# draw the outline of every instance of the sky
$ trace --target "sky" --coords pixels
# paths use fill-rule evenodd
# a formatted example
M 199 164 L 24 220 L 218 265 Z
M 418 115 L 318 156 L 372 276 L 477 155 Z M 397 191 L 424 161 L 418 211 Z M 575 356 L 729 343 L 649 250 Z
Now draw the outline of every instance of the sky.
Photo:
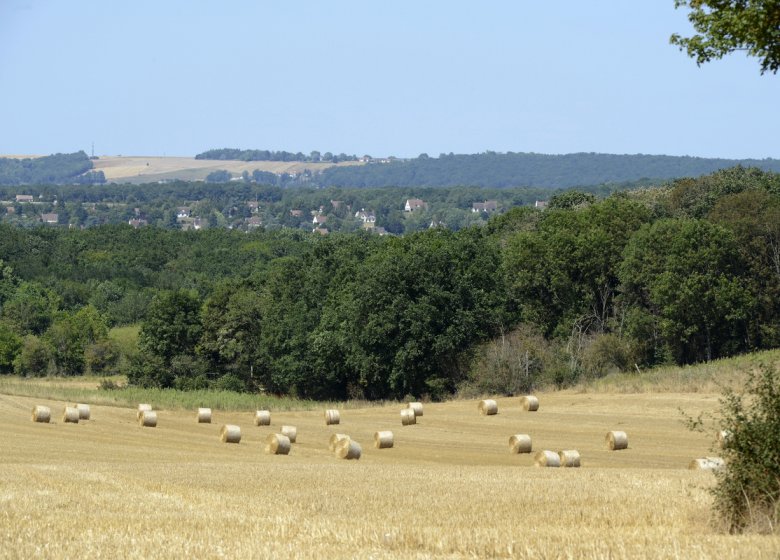
M 45 154 L 83 150 L 100 155 L 192 156 L 208 149 L 226 147 L 381 156 L 414 157 L 420 154 L 499 152 L 657 154 L 736 158 L 780 158 L 780 75 L 761 74 L 758 60 L 738 53 L 700 67 L 668 41 L 671 33 L 691 33 L 685 9 L 674 10 L 674 0 L 528 0 L 359 2 L 355 1 L 177 0 L 0 0 L 0 154 Z

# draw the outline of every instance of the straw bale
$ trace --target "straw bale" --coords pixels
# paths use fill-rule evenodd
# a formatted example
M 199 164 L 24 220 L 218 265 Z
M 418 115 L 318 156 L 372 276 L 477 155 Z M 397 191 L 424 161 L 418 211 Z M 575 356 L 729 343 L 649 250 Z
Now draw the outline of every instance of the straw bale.
M 498 407 L 496 401 L 491 399 L 481 400 L 478 406 L 479 412 L 483 415 L 494 415 L 498 413 Z
M 329 409 L 325 411 L 325 421 L 326 425 L 336 425 L 340 423 L 340 415 L 338 410 L 333 409 Z
M 414 411 L 416 417 L 417 416 L 423 416 L 423 404 L 420 402 L 409 402 L 407 406 Z
M 66 423 L 78 423 L 80 417 L 78 408 L 74 407 L 66 406 L 63 413 L 62 421 Z
M 606 434 L 605 441 L 608 449 L 613 450 L 620 450 L 628 448 L 628 438 L 626 433 L 622 431 L 611 431 Z
M 40 405 L 36 405 L 32 410 L 32 421 L 34 422 L 49 423 L 51 418 L 51 411 L 49 407 L 44 406 Z
M 280 430 L 282 435 L 288 437 L 291 443 L 296 443 L 297 435 L 297 429 L 295 426 L 283 425 Z
M 509 439 L 509 451 L 514 454 L 523 453 L 532 453 L 532 441 L 530 436 L 526 434 L 514 434 Z
M 561 465 L 560 458 L 558 454 L 552 451 L 544 450 L 536 453 L 534 460 L 536 466 L 541 467 L 560 467 Z
M 241 430 L 239 426 L 235 425 L 226 424 L 221 427 L 220 433 L 220 438 L 223 443 L 239 443 L 241 439 Z
M 718 432 L 717 441 L 719 449 L 724 449 L 728 447 L 731 441 L 732 437 L 732 433 L 728 430 L 721 430 Z
M 400 413 L 401 415 L 402 426 L 412 425 L 416 424 L 416 416 L 413 409 L 408 408 L 406 409 L 402 409 Z
M 393 448 L 394 444 L 394 437 L 392 431 L 377 431 L 374 435 L 374 444 L 377 449 Z
M 361 447 L 358 442 L 350 439 L 340 440 L 337 446 L 335 453 L 339 458 L 351 460 L 354 459 L 360 459 L 362 451 Z
M 143 415 L 143 412 L 152 410 L 152 406 L 149 404 L 140 404 L 138 405 L 137 414 L 137 419 L 140 421 Z
M 90 406 L 87 404 L 76 404 L 75 406 L 79 412 L 79 420 L 90 420 Z
M 580 467 L 580 453 L 576 450 L 563 450 L 558 453 L 560 461 L 561 467 Z
M 722 458 L 718 457 L 704 457 L 695 459 L 689 464 L 689 469 L 696 470 L 716 470 L 725 467 L 725 462 Z
M 270 434 L 266 439 L 266 445 L 265 449 L 267 453 L 278 455 L 288 455 L 291 449 L 291 441 L 286 435 L 280 434 Z
M 522 401 L 522 406 L 525 411 L 537 411 L 539 408 L 539 401 L 537 397 L 531 395 L 527 395 L 522 398 L 521 403 Z
M 140 416 L 139 421 L 140 426 L 145 427 L 156 427 L 157 423 L 157 415 L 155 411 L 149 410 L 139 411 Z
M 338 433 L 331 435 L 329 439 L 329 451 L 334 452 L 337 446 L 340 441 L 346 439 L 350 439 L 349 435 Z
M 270 411 L 266 410 L 257 410 L 255 414 L 254 423 L 257 426 L 265 426 L 270 425 L 271 421 L 271 416 Z
M 211 408 L 198 408 L 197 419 L 197 423 L 211 423 L 212 419 L 212 413 Z

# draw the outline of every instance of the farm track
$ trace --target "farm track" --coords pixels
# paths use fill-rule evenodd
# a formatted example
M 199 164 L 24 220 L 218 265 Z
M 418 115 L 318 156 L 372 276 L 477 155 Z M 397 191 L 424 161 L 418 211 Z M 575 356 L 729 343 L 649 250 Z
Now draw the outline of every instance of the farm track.
M 548 558 L 778 558 L 780 538 L 771 536 L 730 536 L 716 532 L 709 522 L 711 473 L 686 470 L 691 458 L 712 454 L 710 437 L 688 431 L 681 422 L 680 408 L 693 415 L 716 409 L 717 396 L 705 394 L 655 394 L 625 395 L 560 392 L 540 395 L 540 411 L 523 412 L 519 398 L 498 398 L 499 415 L 479 416 L 475 400 L 426 405 L 418 425 L 401 427 L 398 405 L 342 411 L 339 426 L 325 426 L 322 411 L 272 412 L 272 426 L 254 427 L 251 412 L 214 412 L 213 424 L 196 424 L 194 412 L 159 410 L 157 428 L 139 428 L 132 409 L 92 405 L 92 420 L 73 425 L 60 422 L 64 402 L 0 395 L 0 451 L 0 549 L 2 557 L 81 557 L 174 558 L 178 557 L 423 558 L 495 557 Z M 581 469 L 541 469 L 533 467 L 533 456 L 508 454 L 508 437 L 515 433 L 530 433 L 534 449 L 578 449 L 583 457 Z M 298 426 L 298 439 L 289 456 L 272 456 L 264 453 L 265 438 L 284 424 Z M 339 461 L 327 448 L 328 437 L 335 432 L 346 433 L 363 445 L 360 461 Z M 629 433 L 629 449 L 611 453 L 604 445 L 604 434 L 614 428 Z M 218 431 L 225 422 L 242 426 L 242 439 L 239 445 L 221 444 Z M 396 446 L 385 450 L 373 449 L 373 433 L 378 430 L 393 430 Z M 31 423 L 30 410 L 35 403 L 52 407 L 52 424 Z

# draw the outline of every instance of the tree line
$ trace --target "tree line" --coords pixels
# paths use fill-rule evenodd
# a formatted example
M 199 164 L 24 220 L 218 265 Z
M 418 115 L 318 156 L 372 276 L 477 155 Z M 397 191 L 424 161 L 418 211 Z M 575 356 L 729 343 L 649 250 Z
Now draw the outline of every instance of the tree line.
M 268 391 L 318 398 L 446 397 L 456 391 L 521 391 L 542 383 L 564 386 L 586 377 L 666 363 L 690 363 L 780 345 L 780 175 L 738 167 L 696 179 L 677 180 L 663 187 L 616 193 L 604 198 L 570 190 L 553 197 L 545 212 L 522 206 L 490 219 L 486 225 L 453 231 L 438 227 L 400 237 L 371 236 L 360 232 L 323 237 L 296 230 L 241 232 L 217 229 L 198 232 L 114 226 L 77 230 L 0 228 L 0 371 L 24 374 L 124 371 L 134 384 L 183 388 L 218 387 Z M 122 357 L 107 336 L 108 328 L 125 324 L 140 324 L 138 348 Z
M 102 171 L 92 171 L 94 165 L 85 152 L 80 151 L 72 154 L 57 154 L 36 158 L 0 158 L 0 185 L 45 184 L 82 184 L 105 183 L 105 177 Z
M 221 149 L 210 149 L 196 155 L 194 159 L 211 160 L 267 161 L 298 162 L 311 162 L 316 163 L 320 162 L 331 163 L 336 163 L 344 161 L 358 161 L 357 155 L 348 155 L 343 153 L 335 154 L 328 152 L 322 153 L 316 150 L 312 151 L 307 155 L 301 152 L 294 153 L 286 151 L 280 151 L 249 149 L 244 150 L 240 149 L 223 148 Z

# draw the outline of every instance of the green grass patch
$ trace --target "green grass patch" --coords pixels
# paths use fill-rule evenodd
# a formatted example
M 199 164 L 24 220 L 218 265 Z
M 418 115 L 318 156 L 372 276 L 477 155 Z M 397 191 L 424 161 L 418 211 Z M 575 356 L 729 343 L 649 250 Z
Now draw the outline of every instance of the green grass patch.
M 135 408 L 138 403 L 148 403 L 158 410 L 190 410 L 200 407 L 209 407 L 216 410 L 231 411 L 252 411 L 260 409 L 275 411 L 315 410 L 328 408 L 351 409 L 384 405 L 387 401 L 377 402 L 359 401 L 337 402 L 325 402 L 262 394 L 255 394 L 218 390 L 206 390 L 184 391 L 173 389 L 150 389 L 123 385 L 126 379 L 122 376 L 115 376 L 111 378 L 91 377 L 51 378 L 22 378 L 14 376 L 2 376 L 0 380 L 0 393 L 12 395 L 99 405 Z M 100 384 L 104 379 L 108 379 L 121 386 L 116 389 L 101 389 Z
M 737 356 L 689 366 L 664 366 L 645 370 L 610 374 L 601 378 L 582 382 L 575 388 L 585 392 L 634 393 L 661 392 L 688 392 L 721 393 L 725 387 L 737 389 L 747 380 L 749 371 L 757 371 L 762 364 L 780 364 L 780 350 L 776 349 Z
M 140 326 L 139 324 L 111 328 L 109 332 L 109 339 L 116 343 L 122 353 L 128 355 L 132 353 L 136 350 L 140 331 Z

